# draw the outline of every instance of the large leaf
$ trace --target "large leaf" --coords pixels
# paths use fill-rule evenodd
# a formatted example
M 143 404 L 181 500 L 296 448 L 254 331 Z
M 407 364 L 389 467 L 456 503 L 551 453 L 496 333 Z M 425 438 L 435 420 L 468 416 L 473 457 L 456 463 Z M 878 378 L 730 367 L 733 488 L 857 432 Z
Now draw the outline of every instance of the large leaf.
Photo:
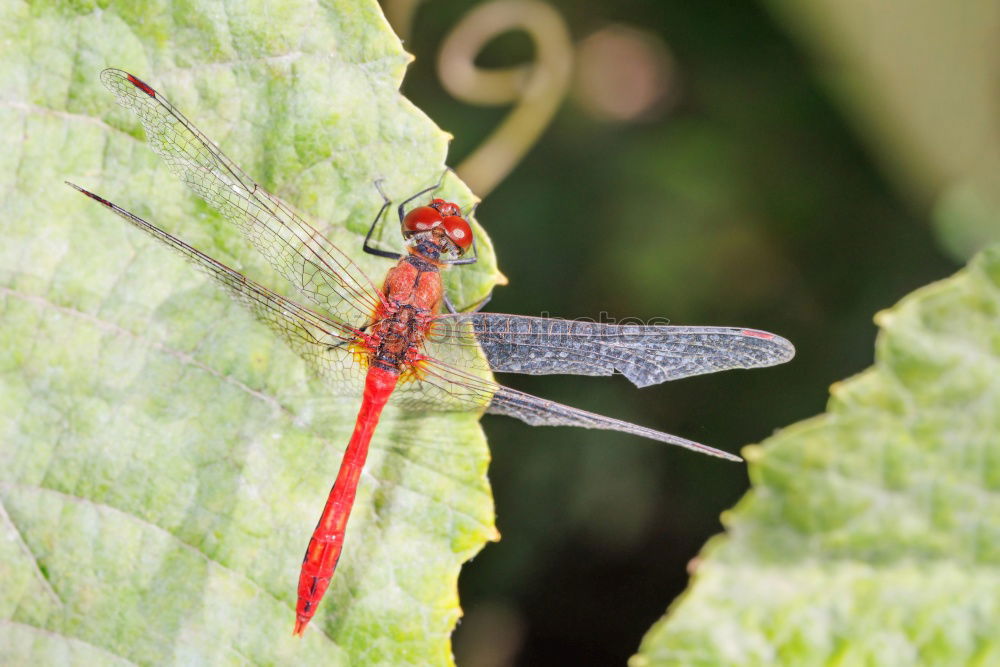
M 390 195 L 400 198 L 438 180 L 448 138 L 397 92 L 408 59 L 373 0 L 279 3 L 120 3 L 101 9 L 82 3 L 2 3 L 0 54 L 3 214 L 0 221 L 0 663 L 152 661 L 194 663 L 315 661 L 363 664 L 438 664 L 451 662 L 449 636 L 459 616 L 456 582 L 460 565 L 496 534 L 486 473 L 488 454 L 475 414 L 415 415 L 388 409 L 375 436 L 337 576 L 303 642 L 290 637 L 301 557 L 335 474 L 361 399 L 331 401 L 300 359 L 192 267 L 61 182 L 69 178 L 119 203 L 278 290 L 289 291 L 237 233 L 174 178 L 145 144 L 140 126 L 99 83 L 98 72 L 108 65 L 133 71 L 159 89 L 265 186 L 306 211 L 378 281 L 390 264 L 359 253 L 361 238 L 381 201 L 371 182 L 381 176 Z M 469 303 L 487 293 L 496 273 L 488 241 L 480 234 L 481 265 L 452 271 L 445 280 L 456 302 Z M 473 197 L 452 177 L 444 192 L 464 205 Z M 398 243 L 398 231 L 388 224 L 381 242 Z
M 993 248 L 954 277 L 923 288 L 876 318 L 881 327 L 874 368 L 834 387 L 828 413 L 783 430 L 761 446 L 745 449 L 754 489 L 723 519 L 728 533 L 711 541 L 698 562 L 692 587 L 646 637 L 632 667 L 656 664 L 998 664 L 1000 660 L 1000 425 L 1000 248 Z

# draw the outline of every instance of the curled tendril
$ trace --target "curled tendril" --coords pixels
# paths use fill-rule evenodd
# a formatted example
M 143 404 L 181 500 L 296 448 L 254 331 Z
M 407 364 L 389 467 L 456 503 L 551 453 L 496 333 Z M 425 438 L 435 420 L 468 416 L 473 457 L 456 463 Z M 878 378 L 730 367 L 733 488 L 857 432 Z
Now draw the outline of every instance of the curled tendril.
M 492 134 L 457 167 L 456 172 L 480 197 L 484 196 L 506 177 L 538 139 L 558 108 L 569 86 L 574 56 L 573 47 L 565 22 L 550 5 L 533 0 L 494 0 L 478 6 L 465 15 L 444 40 L 438 58 L 438 73 L 444 87 L 455 98 L 473 105 L 492 106 L 517 103 Z M 478 68 L 474 60 L 484 46 L 500 34 L 521 29 L 534 41 L 536 58 L 534 62 L 507 68 Z M 422 0 L 384 0 L 386 16 L 403 39 L 409 35 L 413 16 Z
M 514 108 L 486 140 L 456 168 L 457 173 L 479 196 L 484 196 L 505 178 L 538 139 L 558 108 L 567 91 L 572 70 L 573 48 L 567 28 L 562 18 L 550 5 L 532 0 L 495 0 L 478 6 L 463 17 L 444 41 L 438 59 L 438 71 L 444 88 L 456 98 L 471 104 L 498 105 L 517 102 Z M 485 69 L 475 66 L 475 57 L 494 37 L 512 30 L 524 30 L 534 42 L 536 57 L 535 62 L 502 69 Z

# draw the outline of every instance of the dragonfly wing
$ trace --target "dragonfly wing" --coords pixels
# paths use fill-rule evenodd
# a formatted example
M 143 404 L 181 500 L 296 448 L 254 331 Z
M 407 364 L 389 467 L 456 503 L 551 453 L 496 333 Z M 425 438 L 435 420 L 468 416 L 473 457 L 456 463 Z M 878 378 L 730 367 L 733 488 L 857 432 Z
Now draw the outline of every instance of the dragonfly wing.
M 487 408 L 488 413 L 504 415 L 517 418 L 531 425 L 564 426 L 618 431 L 686 448 L 690 450 L 733 461 L 742 461 L 740 457 L 718 449 L 677 436 L 609 417 L 575 408 L 501 386 L 495 394 Z
M 489 313 L 444 315 L 436 319 L 433 339 L 428 344 L 428 353 L 457 364 L 478 366 L 473 335 L 492 371 L 532 374 L 624 375 L 637 386 L 642 387 L 690 376 L 737 368 L 765 367 L 786 362 L 794 356 L 794 347 L 786 339 L 771 333 L 744 328 L 619 324 Z
M 411 409 L 471 411 L 477 410 L 514 417 L 534 426 L 567 426 L 618 431 L 682 447 L 709 455 L 734 461 L 742 461 L 737 456 L 690 440 L 609 417 L 571 407 L 499 385 L 491 381 L 436 359 L 425 359 L 420 366 L 421 379 L 397 385 L 397 402 Z
M 349 257 L 309 224 L 286 203 L 266 191 L 246 174 L 168 101 L 156 91 L 133 75 L 114 69 L 106 69 L 101 74 L 102 83 L 117 95 L 119 103 L 136 113 L 144 128 L 151 148 L 165 161 L 173 173 L 240 230 L 280 274 L 311 300 L 331 314 L 345 321 L 361 321 L 369 319 L 378 301 L 376 288 L 364 273 Z
M 255 316 L 283 338 L 292 348 L 309 363 L 312 369 L 340 393 L 357 395 L 361 392 L 363 372 L 353 358 L 349 346 L 355 339 L 357 332 L 345 324 L 300 305 L 247 278 L 243 275 L 132 213 L 72 183 L 67 184 L 107 207 L 131 224 L 170 247 L 224 286 L 232 297 L 250 310 Z

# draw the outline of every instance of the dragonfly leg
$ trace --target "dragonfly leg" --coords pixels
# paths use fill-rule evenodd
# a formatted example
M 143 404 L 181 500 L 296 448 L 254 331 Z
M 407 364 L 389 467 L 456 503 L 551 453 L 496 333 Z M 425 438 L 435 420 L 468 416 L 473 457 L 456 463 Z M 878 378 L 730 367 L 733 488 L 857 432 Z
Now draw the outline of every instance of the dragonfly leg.
M 485 297 L 466 311 L 466 312 L 475 313 L 480 311 L 489 303 L 493 296 L 492 292 Z
M 373 247 L 371 244 L 371 238 L 378 224 L 391 204 L 391 200 L 386 196 L 381 187 L 382 180 L 380 179 L 373 182 L 376 188 L 383 200 L 383 204 L 372 223 L 363 243 L 363 251 L 367 253 L 382 257 L 398 260 L 401 256 L 399 253 L 388 251 Z
M 468 265 L 476 263 L 478 260 L 478 251 L 474 238 L 472 245 L 473 253 L 471 257 L 447 260 L 443 260 L 442 263 L 453 266 L 458 265 Z
M 447 174 L 452 172 L 451 167 L 446 167 L 442 173 L 436 184 L 418 192 L 402 202 L 398 207 L 397 211 L 400 223 L 402 224 L 405 216 L 405 209 L 407 205 L 414 200 L 422 196 L 440 189 Z
M 478 252 L 474 236 L 472 247 L 473 251 L 472 256 L 465 258 L 446 260 L 443 263 L 450 265 L 467 265 L 476 263 L 478 260 Z M 480 202 L 477 202 L 472 205 L 468 213 L 463 213 L 463 216 L 470 221 L 475 214 Z
M 480 311 L 492 298 L 492 292 L 483 299 L 461 312 L 468 313 L 475 313 Z M 445 293 L 443 296 L 443 302 L 448 311 L 453 314 L 460 312 Z
M 478 207 L 481 202 L 476 202 L 470 207 L 468 212 L 462 214 L 466 219 L 470 219 L 475 216 L 476 211 Z

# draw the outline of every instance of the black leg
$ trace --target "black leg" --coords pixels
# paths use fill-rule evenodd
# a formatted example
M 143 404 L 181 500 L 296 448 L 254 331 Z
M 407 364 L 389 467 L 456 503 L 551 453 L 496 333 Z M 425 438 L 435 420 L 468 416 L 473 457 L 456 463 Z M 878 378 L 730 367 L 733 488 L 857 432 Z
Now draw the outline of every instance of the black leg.
M 437 183 L 434 185 L 418 192 L 404 201 L 399 205 L 397 210 L 400 223 L 402 224 L 405 214 L 405 209 L 407 205 L 414 200 L 422 196 L 440 189 L 447 174 L 452 171 L 450 168 L 446 168 L 442 173 Z
M 468 313 L 475 313 L 480 311 L 492 298 L 492 292 L 483 299 L 469 308 L 461 312 Z M 448 311 L 452 314 L 456 314 L 460 312 L 453 303 L 445 293 L 443 296 L 443 302 Z
M 382 257 L 393 259 L 398 259 L 402 256 L 398 253 L 384 250 L 373 247 L 370 243 L 373 232 L 392 202 L 381 189 L 381 179 L 374 182 L 376 188 L 382 198 L 384 203 L 378 212 L 365 238 L 363 246 L 363 251 L 367 253 Z
M 469 313 L 475 313 L 480 311 L 489 303 L 493 296 L 492 292 L 483 299 L 465 311 Z
M 476 263 L 478 260 L 478 253 L 475 241 L 473 238 L 472 248 L 473 246 L 473 255 L 470 257 L 442 261 L 443 264 L 452 265 L 468 265 Z
M 478 253 L 474 237 L 473 239 L 473 253 L 471 257 L 452 260 L 445 260 L 443 263 L 450 265 L 468 265 L 476 263 L 478 260 Z M 471 220 L 480 202 L 475 202 L 471 207 L 467 214 L 463 213 L 463 215 L 467 220 Z
M 473 238 L 473 255 L 468 258 L 464 258 L 443 262 L 450 265 L 467 265 L 472 264 L 478 261 L 478 251 L 475 242 L 475 238 Z M 471 313 L 479 312 L 492 299 L 492 291 L 484 299 L 462 312 Z M 459 312 L 449 298 L 445 294 L 444 299 L 445 305 L 451 313 L 455 314 Z M 480 202 L 476 202 L 471 208 L 468 213 L 463 215 L 468 221 L 474 214 Z

